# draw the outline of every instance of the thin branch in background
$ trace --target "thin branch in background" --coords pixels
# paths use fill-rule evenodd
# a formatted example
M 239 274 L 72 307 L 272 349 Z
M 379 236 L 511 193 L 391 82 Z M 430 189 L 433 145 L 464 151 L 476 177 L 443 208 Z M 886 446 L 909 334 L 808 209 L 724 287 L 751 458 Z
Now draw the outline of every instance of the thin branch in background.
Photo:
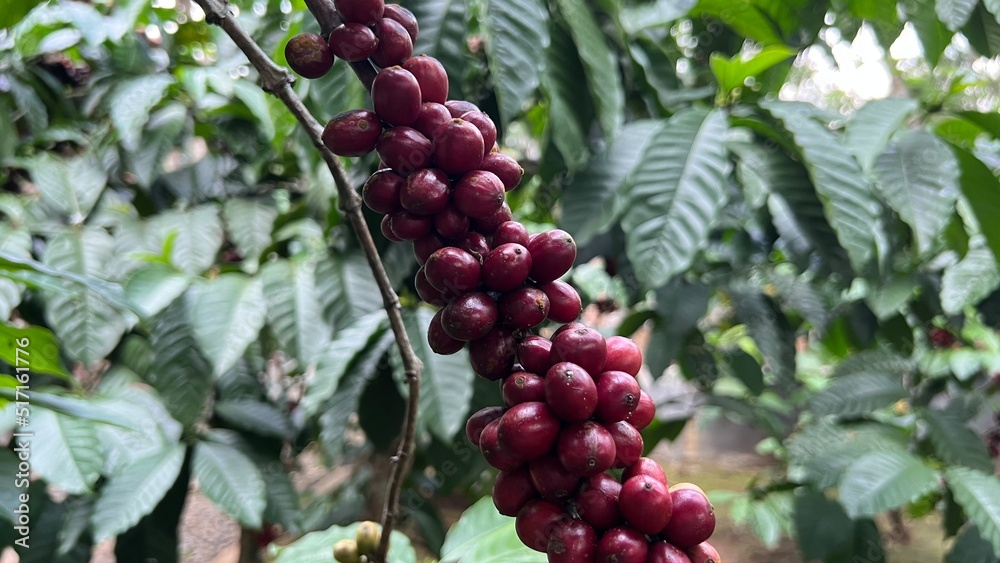
M 206 13 L 207 22 L 221 27 L 247 57 L 258 72 L 264 89 L 281 100 L 306 130 L 333 176 L 343 211 L 364 253 L 379 289 L 395 340 L 401 356 L 409 394 L 398 451 L 390 460 L 390 473 L 382 518 L 382 538 L 373 563 L 385 563 L 391 532 L 395 525 L 403 481 L 410 466 L 415 445 L 416 423 L 418 412 L 421 374 L 423 367 L 410 342 L 403 323 L 399 302 L 379 256 L 373 239 L 361 212 L 362 199 L 353 188 L 339 159 L 322 142 L 323 127 L 309 111 L 292 88 L 294 79 L 288 70 L 274 63 L 231 14 L 225 0 L 196 0 Z M 326 35 L 342 20 L 328 0 L 307 0 L 310 9 L 320 22 Z M 368 61 L 351 65 L 361 81 L 369 89 L 376 71 Z

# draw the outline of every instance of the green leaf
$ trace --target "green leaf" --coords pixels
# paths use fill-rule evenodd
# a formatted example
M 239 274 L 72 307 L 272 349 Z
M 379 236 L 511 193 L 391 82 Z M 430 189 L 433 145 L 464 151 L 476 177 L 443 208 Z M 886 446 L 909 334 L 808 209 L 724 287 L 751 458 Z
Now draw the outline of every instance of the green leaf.
M 939 457 L 950 464 L 959 465 L 986 472 L 992 472 L 994 465 L 983 441 L 974 431 L 967 426 L 965 421 L 955 413 L 947 410 L 935 410 L 927 409 L 920 412 L 921 418 L 926 425 L 929 437 Z
M 125 283 L 125 295 L 141 313 L 143 318 L 149 318 L 159 313 L 181 295 L 188 288 L 192 281 L 192 275 L 182 272 L 167 264 L 159 263 L 151 263 L 131 273 Z
M 407 2 L 407 7 L 411 9 L 419 22 L 419 32 L 414 48 L 414 54 L 428 54 L 438 59 L 448 72 L 453 96 L 462 92 L 461 88 L 467 66 L 468 48 L 466 42 L 466 2 L 462 0 L 422 0 L 418 2 Z
M 961 188 L 963 193 L 968 200 L 975 216 L 978 220 L 980 229 L 995 257 L 1000 257 L 1000 223 L 994 219 L 1000 215 L 1000 181 L 986 165 L 971 153 L 957 146 L 953 146 L 954 153 L 958 159 L 961 169 Z
M 983 0 L 983 4 L 990 13 L 994 15 L 998 22 L 1000 22 L 1000 0 Z
M 22 164 L 28 169 L 45 205 L 69 217 L 75 223 L 82 221 L 92 209 L 107 184 L 108 178 L 104 168 L 95 156 L 89 153 L 71 158 L 61 158 L 49 152 L 42 152 Z
M 840 141 L 827 129 L 809 117 L 812 106 L 802 106 L 796 103 L 770 101 L 761 105 L 782 122 L 792 135 L 803 155 L 805 164 L 817 192 L 823 202 L 827 218 L 836 232 L 841 244 L 848 254 L 856 272 L 863 272 L 873 257 L 876 243 L 876 232 L 880 223 L 880 207 L 857 162 Z
M 979 5 L 960 32 L 967 38 L 974 49 L 981 55 L 988 58 L 1000 56 L 1000 22 L 989 13 L 986 5 Z
M 149 223 L 149 228 L 154 237 L 151 246 L 158 250 L 164 247 L 164 242 L 171 236 L 175 237 L 170 258 L 172 263 L 182 271 L 192 274 L 200 274 L 213 265 L 223 241 L 224 232 L 218 206 L 214 204 L 207 204 L 184 211 L 168 211 L 155 216 Z
M 293 439 L 296 433 L 295 428 L 284 412 L 271 404 L 249 399 L 219 401 L 214 405 L 215 415 L 234 427 L 241 430 L 262 436 L 283 439 Z
M 29 11 L 40 3 L 40 0 L 13 0 L 6 5 L 4 10 L 0 12 L 0 29 L 5 29 L 10 28 L 22 20 Z
M 270 112 L 268 104 L 268 98 L 263 89 L 248 81 L 237 80 L 232 83 L 233 93 L 247 108 L 256 120 L 261 135 L 267 138 L 273 138 L 275 134 L 274 120 Z
M 967 306 L 976 304 L 993 292 L 1000 284 L 1000 275 L 994 253 L 980 245 L 973 243 L 965 257 L 960 261 L 947 267 L 942 277 L 940 294 L 942 307 L 947 314 L 958 314 Z
M 968 524 L 960 531 L 945 558 L 944 563 L 995 563 L 997 558 L 992 546 L 989 542 L 983 539 L 975 525 Z
M 200 489 L 209 499 L 227 513 L 235 518 L 245 527 L 258 530 L 262 524 L 262 515 L 266 504 L 265 485 L 260 473 L 252 461 L 236 449 L 228 445 L 220 443 L 201 441 L 195 445 L 192 465 L 193 475 L 198 481 Z
M 354 324 L 338 332 L 326 349 L 318 356 L 314 376 L 307 382 L 301 405 L 308 418 L 316 414 L 323 403 L 334 394 L 342 377 L 346 374 L 352 360 L 373 341 L 381 337 L 386 328 L 387 319 L 384 311 L 376 311 L 361 318 Z
M 939 20 L 951 31 L 957 31 L 965 25 L 980 0 L 935 0 L 935 11 Z
M 263 286 L 260 280 L 233 273 L 224 275 L 193 287 L 191 318 L 192 329 L 199 346 L 214 367 L 214 375 L 218 376 L 230 369 L 243 354 L 248 346 L 258 339 L 259 330 L 264 326 L 267 307 L 264 298 Z
M 17 327 L 0 322 L 0 359 L 13 368 L 27 368 L 32 373 L 41 373 L 59 376 L 65 379 L 70 379 L 70 375 L 64 368 L 60 359 L 59 345 L 53 333 L 46 328 L 37 326 Z
M 548 99 L 548 120 L 545 130 L 551 143 L 559 152 L 565 162 L 567 171 L 575 171 L 586 162 L 591 155 L 587 138 L 595 118 L 594 101 L 589 93 L 581 94 L 579 85 L 587 80 L 585 71 L 572 36 L 565 22 L 554 22 L 550 31 L 550 43 L 546 51 L 546 72 L 541 76 L 542 85 Z
M 652 341 L 659 345 L 647 347 L 644 360 L 654 377 L 659 377 L 673 361 L 679 353 L 686 335 L 697 327 L 697 322 L 706 314 L 712 293 L 708 286 L 698 283 L 690 283 L 680 279 L 676 279 L 656 291 L 656 317 L 651 337 Z
M 279 524 L 292 533 L 301 533 L 303 508 L 298 494 L 288 474 L 279 466 L 268 464 L 260 469 L 266 486 L 267 505 L 263 515 L 265 522 Z
M 314 274 L 314 262 L 299 260 L 279 260 L 265 265 L 261 270 L 261 277 L 263 281 L 263 292 L 267 302 L 267 321 L 283 349 L 297 359 L 303 368 L 310 364 L 329 341 L 331 332 L 329 326 L 321 316 L 320 296 L 317 291 Z
M 623 189 L 629 177 L 640 163 L 654 136 L 663 126 L 663 122 L 640 120 L 626 124 L 620 135 L 612 141 L 604 152 L 590 160 L 586 168 L 576 174 L 563 193 L 560 226 L 572 234 L 578 245 L 586 245 L 595 235 L 605 232 L 616 220 L 623 207 Z
M 668 24 L 687 15 L 690 10 L 697 4 L 697 0 L 656 0 L 647 3 L 622 7 L 620 15 L 620 22 L 625 31 L 630 35 L 634 35 L 647 28 L 660 26 Z
M 191 323 L 194 313 L 190 298 L 186 295 L 175 301 L 152 320 L 150 328 L 150 345 L 154 352 L 154 360 L 146 379 L 159 393 L 165 406 L 172 416 L 185 427 L 189 428 L 199 420 L 212 386 L 212 366 L 202 353 L 197 343 Z
M 512 561 L 520 563 L 543 563 L 547 560 L 545 554 L 532 551 L 521 543 L 515 531 L 513 519 L 500 515 L 493 503 L 492 498 L 487 496 L 480 499 L 463 513 L 459 520 L 451 527 L 442 546 L 440 563 L 462 563 L 475 561 L 477 563 L 498 563 Z
M 30 430 L 37 435 L 45 438 L 32 441 L 32 470 L 36 472 L 50 484 L 58 487 L 70 494 L 88 494 L 100 475 L 103 461 L 102 450 L 92 421 L 65 416 L 44 408 L 35 407 L 31 413 Z
M 796 491 L 794 507 L 795 536 L 804 561 L 811 561 L 825 559 L 852 539 L 851 528 L 851 521 L 840 504 L 826 497 L 822 492 L 807 488 L 802 488 Z
M 922 131 L 914 131 L 903 135 L 879 157 L 875 165 L 875 172 L 878 178 L 877 185 L 883 198 L 913 230 L 918 249 L 923 255 L 931 252 L 940 233 L 948 223 L 959 195 L 959 172 L 958 163 L 946 144 L 935 135 Z
M 322 531 L 316 531 L 306 534 L 290 544 L 282 546 L 273 543 L 268 546 L 267 551 L 268 562 L 277 563 L 335 563 L 332 546 L 338 541 L 344 539 L 354 539 L 359 523 L 355 523 L 345 527 L 334 526 Z M 393 530 L 390 539 L 390 547 L 386 560 L 395 563 L 417 563 L 417 556 L 408 537 L 397 530 Z
M 366 315 L 383 307 L 382 298 L 372 278 L 371 270 L 364 256 L 359 252 L 330 256 L 316 264 L 316 285 L 319 292 L 318 297 L 322 303 L 324 318 L 339 330 L 350 325 Z
M 868 414 L 877 409 L 883 408 L 907 397 L 907 392 L 898 376 L 880 373 L 858 373 L 837 378 L 823 391 L 815 396 L 810 403 L 810 409 L 818 415 L 831 415 L 847 416 Z
M 992 544 L 995 556 L 1000 556 L 1000 481 L 995 475 L 984 473 L 973 469 L 958 467 L 951 467 L 944 472 L 947 483 L 957 502 L 964 510 L 969 519 L 978 529 L 982 538 Z
M 905 121 L 918 107 L 918 101 L 908 98 L 888 98 L 869 101 L 856 111 L 846 125 L 845 132 L 845 144 L 853 153 L 865 171 L 871 170 L 876 160 Z
M 223 205 L 222 211 L 228 231 L 244 260 L 247 270 L 252 272 L 256 270 L 259 259 L 264 250 L 272 243 L 271 233 L 278 211 L 272 199 L 253 198 L 227 200 Z
M 809 424 L 792 435 L 787 443 L 789 458 L 789 475 L 792 480 L 811 483 L 821 490 L 835 487 L 840 480 L 844 471 L 855 460 L 869 453 L 891 450 L 905 451 L 909 438 L 907 434 L 881 424 L 867 423 L 843 426 L 826 420 Z
M 764 373 L 773 374 L 777 380 L 787 385 L 794 380 L 796 369 L 796 332 L 778 306 L 769 298 L 761 293 L 740 292 L 733 295 L 733 305 L 740 319 L 747 324 L 750 334 L 764 358 Z
M 847 469 L 842 478 L 838 491 L 840 501 L 851 518 L 871 517 L 885 511 L 897 508 L 914 501 L 938 487 L 938 475 L 921 460 L 911 454 L 901 451 L 886 451 L 868 454 L 854 461 Z
M 727 123 L 725 114 L 720 111 L 689 110 L 677 114 L 668 121 L 651 142 L 629 183 L 628 200 L 622 222 L 626 235 L 626 251 L 634 267 L 637 278 L 647 288 L 660 287 L 673 276 L 690 266 L 698 252 L 707 242 L 709 233 L 726 201 L 725 184 L 729 169 L 725 141 Z
M 923 47 L 924 54 L 932 68 L 937 66 L 946 48 L 950 44 L 953 35 L 944 24 L 938 20 L 935 9 L 936 2 L 931 2 L 927 0 L 905 0 L 899 3 L 902 8 L 907 20 L 914 28 Z
M 785 60 L 796 55 L 797 51 L 784 45 L 771 45 L 750 56 L 746 56 L 741 53 L 728 59 L 719 53 L 712 53 L 710 60 L 710 67 L 719 85 L 719 94 L 726 97 L 734 90 L 741 89 L 749 78 L 756 77 Z
M 184 460 L 185 446 L 179 443 L 172 445 L 156 455 L 149 456 L 122 468 L 105 483 L 95 504 L 91 519 L 92 533 L 96 544 L 118 535 L 135 525 L 144 516 L 152 511 L 175 482 Z
M 604 33 L 598 26 L 590 7 L 584 0 L 557 0 L 560 14 L 565 20 L 572 34 L 588 80 L 588 86 L 593 96 L 599 122 L 606 136 L 610 138 L 616 135 L 621 126 L 624 112 L 625 99 L 616 56 L 606 42 Z
M 175 81 L 171 75 L 161 73 L 129 79 L 118 83 L 107 99 L 107 105 L 111 121 L 118 133 L 123 147 L 128 151 L 135 151 L 139 146 L 143 129 L 149 119 L 150 112 L 164 97 L 168 87 Z
M 505 125 L 516 117 L 540 84 L 541 69 L 539 54 L 544 52 L 549 42 L 548 27 L 548 14 L 544 3 L 539 0 L 487 0 L 481 21 L 485 42 L 488 63 L 500 110 L 501 126 Z
M 702 16 L 708 16 L 719 19 L 728 26 L 745 37 L 753 39 L 765 45 L 781 44 L 783 41 L 771 20 L 753 5 L 752 0 L 700 0 L 690 14 L 695 17 Z
M 834 369 L 833 378 L 840 378 L 860 375 L 889 376 L 900 379 L 915 368 L 914 362 L 910 359 L 888 350 L 878 349 L 874 350 L 866 350 L 853 354 L 839 363 Z

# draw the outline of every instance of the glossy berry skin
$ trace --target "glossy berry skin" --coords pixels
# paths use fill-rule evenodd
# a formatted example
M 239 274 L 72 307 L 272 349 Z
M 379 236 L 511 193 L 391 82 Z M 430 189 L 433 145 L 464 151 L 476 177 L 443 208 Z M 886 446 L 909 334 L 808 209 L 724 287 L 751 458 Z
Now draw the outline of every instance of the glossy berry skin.
M 688 488 L 683 488 L 670 491 L 673 506 L 671 519 L 661 532 L 661 536 L 673 545 L 686 549 L 694 547 L 710 538 L 715 529 L 716 519 L 713 506 L 704 494 L 696 490 Z
M 559 435 L 560 423 L 558 419 L 545 403 L 537 402 L 526 402 L 514 406 L 507 410 L 501 418 L 498 430 L 500 445 L 504 450 L 521 459 L 530 460 L 543 456 L 553 448 Z
M 462 176 L 454 186 L 453 201 L 457 208 L 472 219 L 488 218 L 498 211 L 504 203 L 505 193 L 499 179 L 491 173 L 479 170 L 474 170 Z M 492 235 L 493 230 L 488 234 Z
M 581 478 L 563 467 L 555 454 L 549 453 L 528 463 L 530 477 L 535 489 L 542 498 L 554 501 L 563 501 L 575 493 L 580 483 Z
M 346 22 L 357 23 L 367 25 L 373 24 L 383 17 L 385 7 L 384 0 L 334 0 L 334 4 L 342 19 Z
M 416 119 L 421 109 L 421 91 L 420 86 L 415 76 L 400 66 L 395 66 L 381 69 L 372 83 L 371 94 L 374 110 L 381 120 L 392 125 L 411 125 Z
M 621 526 L 609 530 L 602 535 L 595 549 L 595 563 L 647 563 L 648 543 L 646 537 L 638 531 L 626 526 Z
M 606 339 L 606 349 L 605 370 L 613 370 L 622 371 L 628 373 L 634 377 L 639 373 L 642 365 L 642 354 L 637 344 L 629 338 L 621 336 L 613 336 Z
M 430 285 L 426 278 L 424 269 L 420 268 L 415 276 L 414 281 L 415 289 L 420 299 L 427 303 L 437 307 L 443 307 L 447 305 L 450 300 L 455 296 L 447 295 Z
M 439 213 L 435 214 L 433 221 L 436 232 L 441 236 L 445 238 L 453 238 L 457 237 L 468 230 L 470 223 L 469 218 L 459 211 L 454 206 L 450 205 L 445 210 Z
M 378 67 L 385 68 L 403 64 L 413 53 L 413 43 L 406 29 L 397 21 L 387 18 L 381 18 L 375 25 L 374 31 L 379 41 L 375 52 L 370 58 Z
M 527 467 L 523 466 L 517 469 L 499 472 L 494 482 L 492 495 L 494 504 L 501 515 L 513 517 L 529 502 L 539 496 L 532 483 L 530 475 Z
M 498 302 L 501 322 L 510 329 L 517 330 L 524 330 L 532 328 L 542 323 L 549 313 L 549 301 L 545 293 L 535 287 L 524 287 L 503 294 Z
M 619 506 L 623 516 L 628 523 L 639 531 L 648 534 L 655 534 L 664 528 L 671 517 L 672 511 L 671 498 L 666 486 L 657 480 L 647 476 L 640 475 L 629 479 L 623 483 L 619 499 Z
M 496 327 L 483 337 L 470 342 L 469 347 L 470 364 L 476 374 L 488 380 L 496 381 L 508 375 L 516 359 L 516 348 L 517 342 L 511 331 L 501 327 Z
M 418 215 L 402 210 L 389 215 L 389 225 L 393 234 L 401 240 L 415 240 L 425 236 L 430 233 L 432 226 L 430 218 Z
M 615 457 L 615 448 L 614 441 L 610 433 L 602 426 L 591 420 L 581 423 L 569 425 L 563 429 L 559 436 L 557 446 L 557 453 L 559 460 L 564 467 L 571 472 L 581 476 L 590 476 L 602 473 L 611 468 Z
M 585 329 L 589 327 L 580 322 L 575 320 L 564 324 L 556 329 L 553 333 L 551 337 L 553 340 L 561 334 L 565 332 L 574 330 Z
M 533 373 L 521 371 L 510 374 L 503 382 L 501 389 L 501 394 L 505 405 L 509 407 L 526 402 L 541 402 L 545 400 L 545 394 L 544 379 Z
M 418 21 L 412 12 L 401 5 L 393 3 L 394 4 L 386 4 L 384 10 L 383 17 L 394 20 L 402 25 L 410 37 L 412 44 L 416 42 L 419 31 Z
M 479 446 L 486 461 L 493 467 L 500 470 L 514 470 L 524 465 L 524 460 L 518 458 L 503 449 L 499 442 L 499 418 L 487 424 L 480 435 Z
M 324 145 L 332 152 L 340 156 L 351 157 L 363 156 L 375 150 L 382 135 L 381 122 L 376 114 L 367 110 L 349 110 L 336 115 L 327 123 L 322 134 Z
M 484 258 L 482 267 L 483 281 L 486 287 L 494 291 L 505 292 L 510 291 L 522 285 L 527 279 L 532 266 L 531 257 L 526 248 L 519 244 L 513 243 L 508 243 L 493 248 Z
M 641 430 L 647 427 L 654 419 L 656 415 L 656 406 L 651 397 L 644 391 L 640 391 L 640 399 L 636 409 L 626 420 L 637 429 Z
M 551 352 L 551 358 L 554 363 L 561 362 L 571 362 L 580 366 L 589 374 L 598 375 L 603 369 L 606 352 L 604 337 L 595 330 L 585 327 L 572 330 L 564 331 L 553 337 Z
M 581 422 L 590 418 L 594 413 L 597 407 L 598 397 L 596 385 L 589 373 L 580 366 L 569 362 L 554 363 L 545 376 L 546 400 L 558 417 L 567 422 Z
M 465 343 L 459 340 L 453 339 L 444 332 L 441 322 L 441 310 L 439 310 L 432 319 L 427 331 L 427 340 L 430 347 L 435 353 L 442 355 L 448 355 L 455 354 L 463 348 Z
M 413 253 L 419 265 L 424 265 L 429 256 L 446 245 L 439 236 L 432 232 L 431 233 L 413 242 Z
M 618 500 L 622 485 L 609 475 L 603 473 L 599 473 L 585 479 L 576 497 L 575 503 L 580 516 L 597 530 L 604 530 L 617 525 L 621 522 L 621 517 Z
M 479 107 L 470 102 L 462 100 L 449 100 L 444 104 L 449 110 L 451 114 L 454 118 L 460 118 L 460 116 L 471 111 L 481 111 Z
M 430 102 L 443 104 L 447 101 L 449 87 L 448 76 L 442 64 L 435 58 L 425 55 L 421 55 L 408 59 L 402 66 L 416 77 L 420 85 L 423 102 Z
M 655 460 L 645 457 L 641 457 L 632 465 L 626 468 L 622 475 L 622 482 L 623 482 L 633 477 L 643 475 L 654 479 L 660 482 L 665 486 L 669 484 L 665 473 L 661 466 Z
M 460 340 L 474 340 L 487 335 L 496 323 L 498 316 L 498 311 L 496 303 L 490 296 L 484 293 L 474 292 L 461 295 L 452 300 L 444 309 L 442 315 L 442 325 L 446 333 L 453 338 Z
M 639 431 L 626 422 L 622 421 L 604 426 L 612 436 L 615 443 L 615 459 L 612 466 L 614 468 L 625 468 L 634 465 L 642 455 L 644 445 L 642 437 Z
M 356 23 L 348 23 L 337 27 L 330 33 L 329 42 L 330 48 L 335 56 L 348 62 L 356 62 L 365 60 L 372 56 L 377 49 L 378 39 L 373 31 L 364 24 Z
M 512 211 L 505 200 L 498 209 L 492 214 L 483 218 L 473 218 L 472 223 L 472 228 L 476 231 L 490 237 L 502 223 L 510 221 L 513 219 Z
M 477 168 L 482 160 L 483 156 L 483 136 L 475 125 L 460 119 L 454 119 L 436 130 L 433 137 L 435 162 L 437 166 L 452 176 L 460 176 Z
M 514 189 L 519 185 L 524 172 L 523 169 L 513 157 L 499 152 L 489 152 L 484 156 L 479 168 L 494 173 L 497 177 L 501 179 L 506 191 L 510 191 Z
M 533 550 L 541 552 L 546 551 L 554 526 L 559 522 L 570 517 L 561 506 L 549 501 L 539 499 L 531 501 L 524 506 L 518 514 L 515 521 L 515 530 L 518 537 L 524 545 Z
M 413 213 L 424 215 L 432 215 L 443 211 L 449 206 L 450 198 L 450 182 L 447 176 L 439 169 L 427 168 L 416 171 L 407 177 L 405 184 L 400 191 L 399 202 L 403 208 Z
M 536 286 L 545 293 L 549 299 L 550 305 L 549 319 L 556 322 L 566 323 L 571 322 L 577 319 L 582 311 L 582 301 L 577 291 L 569 284 L 560 280 L 549 282 Z
M 704 542 L 694 547 L 684 551 L 692 563 L 721 563 L 721 558 L 715 548 L 707 542 Z
M 671 544 L 660 541 L 656 541 L 649 544 L 646 563 L 691 563 L 691 560 L 686 553 L 679 548 Z
M 430 141 L 415 129 L 403 126 L 398 126 L 390 129 L 381 134 L 376 145 L 376 150 L 384 163 L 394 171 L 405 177 L 419 169 L 427 168 L 431 162 L 432 145 Z
M 576 244 L 572 237 L 564 231 L 555 229 L 537 235 L 528 243 L 528 248 L 535 260 L 531 275 L 532 279 L 539 283 L 546 283 L 557 279 L 566 273 L 572 267 L 577 253 Z
M 362 190 L 362 197 L 365 204 L 373 211 L 384 214 L 392 213 L 401 209 L 400 200 L 400 193 L 407 180 L 390 169 L 384 169 L 377 171 L 369 177 Z
M 423 102 L 416 119 L 411 126 L 428 138 L 433 138 L 434 132 L 440 127 L 450 122 L 452 118 L 446 107 L 441 104 L 428 102 Z
M 597 535 L 592 527 L 580 520 L 574 519 L 567 519 L 554 524 L 546 552 L 550 563 L 593 563 L 597 541 Z
M 481 409 L 472 415 L 471 415 L 466 424 L 466 435 L 471 444 L 479 447 L 480 443 L 480 436 L 487 425 L 496 420 L 498 420 L 505 410 L 504 408 L 497 406 L 492 406 Z
M 394 242 L 402 242 L 403 240 L 394 234 L 391 229 L 391 215 L 384 215 L 380 223 L 380 231 L 383 236 L 388 240 Z
M 526 247 L 529 240 L 529 235 L 524 225 L 516 221 L 506 221 L 498 226 L 493 235 L 493 242 L 494 246 L 498 246 L 508 243 L 515 243 Z
M 484 112 L 478 111 L 463 113 L 460 118 L 472 124 L 478 128 L 483 138 L 484 144 L 484 156 L 489 153 L 496 142 L 497 136 L 497 130 L 495 125 L 491 118 Z
M 335 61 L 334 56 L 327 43 L 322 36 L 312 33 L 300 33 L 289 40 L 285 46 L 284 53 L 287 61 L 292 70 L 304 78 L 313 79 L 321 77 L 328 73 Z
M 529 335 L 520 342 L 518 348 L 518 360 L 525 370 L 533 373 L 542 374 L 546 374 L 551 366 L 550 355 L 551 342 L 545 338 L 535 335 Z
M 606 371 L 599 374 L 595 380 L 598 393 L 598 406 L 596 412 L 597 419 L 603 423 L 613 423 L 626 420 L 636 409 L 640 398 L 641 390 L 637 380 L 629 374 L 621 371 Z

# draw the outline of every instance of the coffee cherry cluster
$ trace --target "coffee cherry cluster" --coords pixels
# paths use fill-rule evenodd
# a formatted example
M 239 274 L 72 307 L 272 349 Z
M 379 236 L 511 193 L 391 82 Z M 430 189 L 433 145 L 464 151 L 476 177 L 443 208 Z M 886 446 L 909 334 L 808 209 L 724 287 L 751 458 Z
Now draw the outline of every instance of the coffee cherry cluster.
M 377 524 L 371 521 L 365 521 L 360 523 L 356 531 L 355 539 L 343 539 L 336 542 L 333 548 L 334 559 L 340 563 L 367 563 L 375 553 L 380 542 L 381 532 Z
M 492 497 L 500 513 L 516 517 L 516 534 L 529 548 L 547 553 L 550 562 L 653 563 L 720 563 L 718 555 L 707 542 L 715 527 L 714 510 L 702 491 L 690 483 L 669 487 L 664 472 L 653 460 L 641 457 L 644 445 L 639 431 L 653 421 L 656 406 L 635 380 L 643 361 L 639 347 L 627 337 L 607 337 L 577 322 L 583 305 L 575 288 L 559 280 L 575 263 L 577 247 L 569 233 L 556 229 L 532 235 L 513 217 L 505 194 L 519 185 L 523 172 L 516 160 L 498 151 L 496 124 L 472 102 L 448 100 L 449 78 L 440 62 L 430 56 L 410 56 L 419 27 L 411 12 L 380 0 L 342 0 L 335 3 L 345 22 L 323 44 L 322 37 L 294 37 L 285 52 L 310 54 L 288 62 L 305 77 L 336 57 L 351 61 L 369 59 L 380 68 L 371 88 L 372 110 L 355 109 L 334 116 L 323 129 L 323 143 L 336 155 L 355 157 L 377 152 L 381 164 L 363 186 L 362 199 L 371 210 L 382 215 L 381 231 L 390 241 L 410 241 L 420 267 L 413 282 L 420 299 L 438 308 L 426 335 L 432 351 L 446 356 L 467 348 L 474 373 L 500 384 L 504 405 L 480 410 L 469 418 L 465 433 L 499 471 Z M 548 339 L 531 332 L 548 320 L 561 325 Z M 620 481 L 608 472 L 623 469 Z M 315 54 L 325 46 L 331 56 Z

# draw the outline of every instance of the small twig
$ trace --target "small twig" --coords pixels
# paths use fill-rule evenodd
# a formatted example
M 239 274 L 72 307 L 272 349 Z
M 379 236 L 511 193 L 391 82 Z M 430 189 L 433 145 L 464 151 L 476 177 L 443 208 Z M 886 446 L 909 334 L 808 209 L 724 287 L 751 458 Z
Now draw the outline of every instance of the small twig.
M 405 330 L 398 300 L 379 256 L 373 239 L 361 212 L 361 198 L 353 188 L 338 157 L 328 150 L 322 140 L 323 127 L 309 111 L 291 87 L 294 79 L 288 70 L 275 64 L 231 15 L 226 0 L 195 0 L 205 11 L 207 21 L 222 28 L 247 57 L 260 75 L 263 88 L 281 100 L 305 129 L 333 175 L 342 208 L 367 260 L 379 290 L 402 361 L 409 392 L 408 402 L 397 452 L 390 460 L 390 474 L 382 519 L 383 535 L 373 563 L 385 563 L 391 532 L 395 524 L 403 481 L 411 463 L 415 442 L 422 364 L 416 354 Z M 332 4 L 324 0 L 306 0 L 310 8 L 320 21 L 326 34 L 341 21 Z M 369 62 L 351 65 L 368 89 L 376 72 Z

